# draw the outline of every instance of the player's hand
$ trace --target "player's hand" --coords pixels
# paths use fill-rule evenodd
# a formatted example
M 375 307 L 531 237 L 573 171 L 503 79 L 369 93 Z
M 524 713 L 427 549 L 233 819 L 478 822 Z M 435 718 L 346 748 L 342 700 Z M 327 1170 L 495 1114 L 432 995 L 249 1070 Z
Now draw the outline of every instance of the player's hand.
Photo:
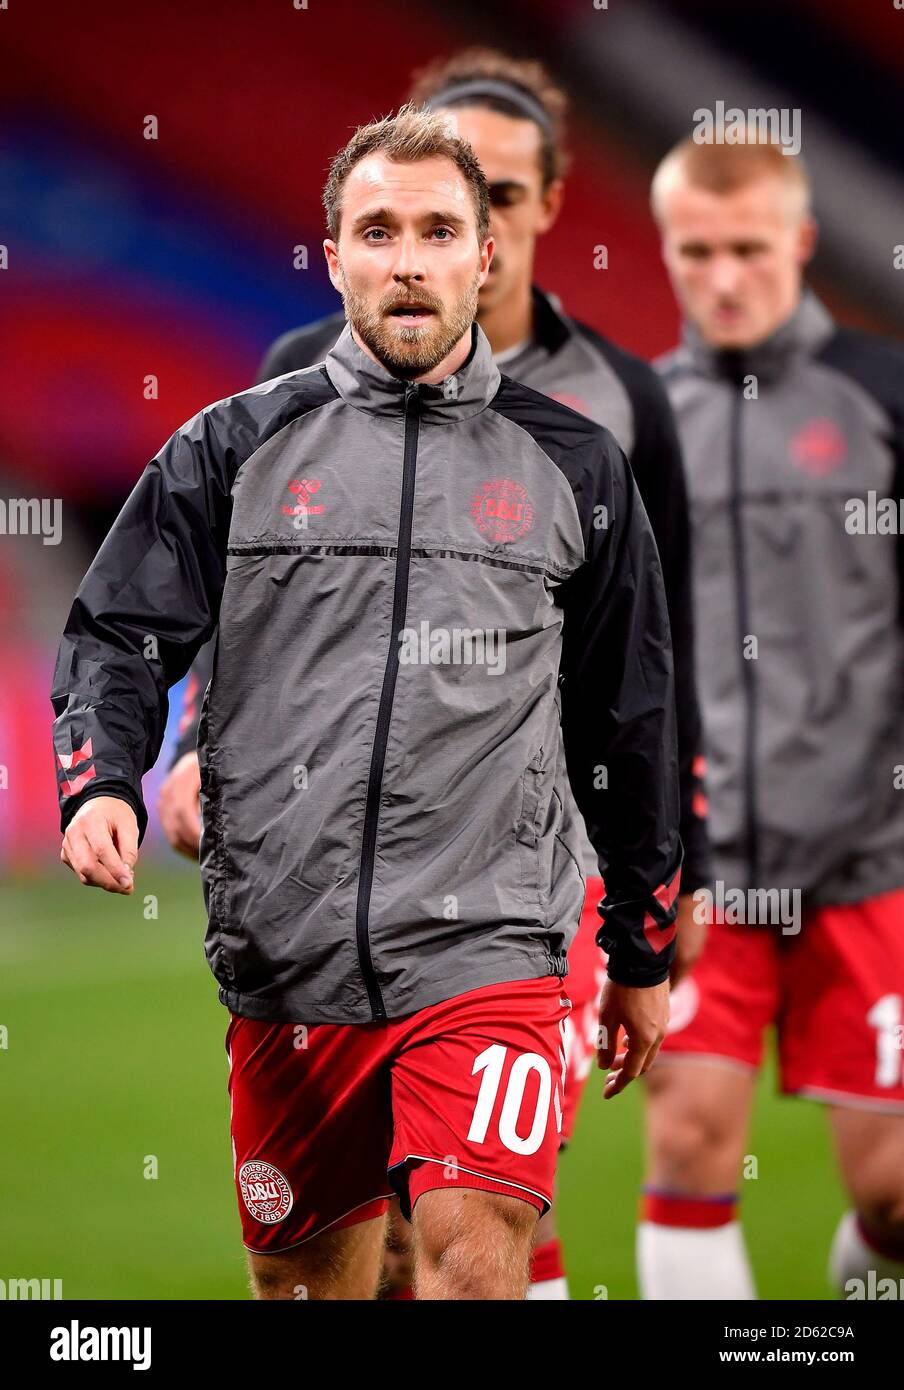
M 674 988 L 691 969 L 700 957 L 705 943 L 708 927 L 702 908 L 698 908 L 694 901 L 694 895 L 690 893 L 679 895 L 676 925 L 676 952 L 670 973 L 670 984 Z
M 644 987 L 630 987 L 607 979 L 601 996 L 598 1064 L 601 1069 L 609 1071 L 604 1090 L 604 1099 L 609 1099 L 621 1092 L 632 1081 L 650 1068 L 665 1036 L 669 1015 L 669 984 L 667 980 L 656 986 Z M 620 1028 L 627 1034 L 624 1049 L 617 1052 Z
M 83 884 L 102 888 L 106 891 L 130 895 L 134 888 L 133 869 L 138 857 L 138 822 L 134 811 L 127 801 L 114 796 L 97 796 L 87 801 L 72 818 L 64 834 L 60 858 L 78 877 Z
M 158 814 L 165 834 L 171 846 L 177 851 L 193 859 L 198 859 L 201 829 L 200 812 L 200 772 L 198 755 L 193 750 L 178 760 L 162 784 L 157 805 Z

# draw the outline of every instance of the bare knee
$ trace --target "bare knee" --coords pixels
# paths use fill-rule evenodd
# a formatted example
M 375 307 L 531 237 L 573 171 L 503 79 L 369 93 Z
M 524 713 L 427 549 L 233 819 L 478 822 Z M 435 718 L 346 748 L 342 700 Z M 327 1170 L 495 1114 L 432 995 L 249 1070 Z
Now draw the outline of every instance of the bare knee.
M 845 1185 L 853 1203 L 868 1229 L 884 1239 L 896 1245 L 904 1241 L 904 1118 L 840 1108 L 833 1109 L 831 1118 L 835 1141 Z
M 671 1189 L 702 1192 L 709 1186 L 712 1173 L 716 1166 L 722 1167 L 725 1161 L 720 1151 L 727 1146 L 716 1122 L 704 1113 L 687 1111 L 675 1117 L 672 1123 L 660 1130 L 651 1140 L 650 1151 L 653 1170 L 652 1179 L 656 1185 Z
M 891 1190 L 880 1188 L 860 1197 L 856 1203 L 858 1211 L 868 1230 L 896 1245 L 904 1246 L 904 1195 L 898 1190 Z
M 474 1189 L 444 1189 L 424 1193 L 415 1205 L 414 1215 L 416 1295 L 420 1299 L 504 1300 L 525 1298 L 528 1286 L 530 1253 L 537 1224 L 537 1211 L 532 1205 L 520 1199 Z
M 676 1063 L 653 1068 L 647 1079 L 647 1181 L 655 1186 L 681 1192 L 705 1194 L 732 1190 L 737 1182 L 746 1139 L 752 1083 L 746 1076 L 726 1068 Z

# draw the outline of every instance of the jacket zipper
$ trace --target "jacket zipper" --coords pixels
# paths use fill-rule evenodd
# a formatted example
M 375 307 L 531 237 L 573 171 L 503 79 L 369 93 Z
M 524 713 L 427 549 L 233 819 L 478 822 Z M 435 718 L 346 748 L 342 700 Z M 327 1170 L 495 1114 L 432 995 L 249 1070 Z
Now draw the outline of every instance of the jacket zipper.
M 744 643 L 750 632 L 750 604 L 747 578 L 746 541 L 743 524 L 741 418 L 744 398 L 742 385 L 736 380 L 730 431 L 731 514 L 738 621 L 738 637 L 742 687 L 745 706 L 743 764 L 744 833 L 750 887 L 759 887 L 759 847 L 756 817 L 756 777 L 757 699 L 754 660 L 745 658 Z
M 375 863 L 375 853 L 385 760 L 399 660 L 399 636 L 406 618 L 411 551 L 411 540 L 419 423 L 420 398 L 417 385 L 406 384 L 404 401 L 404 447 L 402 486 L 390 642 L 382 684 L 366 796 L 356 913 L 356 939 L 361 972 L 366 986 L 373 1021 L 386 1019 L 386 1009 L 372 959 L 369 934 L 369 910 Z

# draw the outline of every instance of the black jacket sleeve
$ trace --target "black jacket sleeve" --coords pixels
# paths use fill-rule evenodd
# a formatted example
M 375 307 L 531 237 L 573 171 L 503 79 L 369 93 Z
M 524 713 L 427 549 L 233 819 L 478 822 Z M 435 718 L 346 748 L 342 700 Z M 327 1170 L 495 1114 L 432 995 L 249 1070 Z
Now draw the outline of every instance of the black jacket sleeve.
M 571 320 L 578 331 L 607 362 L 629 396 L 633 425 L 633 438 L 629 461 L 658 546 L 670 619 L 675 672 L 675 690 L 681 796 L 681 833 L 685 856 L 682 868 L 682 891 L 688 893 L 711 882 L 712 873 L 703 784 L 703 739 L 695 676 L 690 521 L 682 450 L 672 408 L 659 375 L 649 364 L 617 346 L 580 321 Z
M 116 795 L 128 801 L 136 812 L 142 839 L 148 823 L 142 798 L 141 778 L 158 757 L 168 714 L 168 689 L 184 675 L 195 655 L 216 625 L 226 569 L 226 550 L 234 472 L 231 449 L 217 438 L 214 407 L 178 430 L 144 471 L 80 586 L 66 623 L 55 669 L 51 697 L 56 717 L 53 728 L 63 831 L 81 804 L 95 795 Z
M 583 506 L 586 562 L 563 584 L 559 600 L 564 612 L 563 653 L 560 675 L 563 737 L 570 782 L 606 882 L 606 896 L 598 909 L 604 922 L 596 940 L 609 954 L 609 977 L 623 984 L 649 986 L 666 979 L 673 957 L 681 858 L 677 740 L 669 618 L 656 542 L 626 458 L 608 435 L 607 465 L 595 474 L 596 503 Z
M 338 313 L 308 326 L 285 333 L 272 343 L 265 354 L 257 374 L 257 385 L 292 371 L 302 370 L 324 359 L 341 334 L 345 321 L 344 314 Z M 200 650 L 192 666 L 184 694 L 177 741 L 170 767 L 174 766 L 185 754 L 196 750 L 200 718 L 204 695 L 213 673 L 216 645 L 216 635 Z
M 689 893 L 710 883 L 712 873 L 707 832 L 703 777 L 702 726 L 695 681 L 691 542 L 690 521 L 682 453 L 672 410 L 664 389 L 652 369 L 647 368 L 642 390 L 637 386 L 633 396 L 635 412 L 635 440 L 630 463 L 658 546 L 670 621 L 675 673 L 675 693 L 681 797 L 681 836 L 683 844 L 682 892 Z

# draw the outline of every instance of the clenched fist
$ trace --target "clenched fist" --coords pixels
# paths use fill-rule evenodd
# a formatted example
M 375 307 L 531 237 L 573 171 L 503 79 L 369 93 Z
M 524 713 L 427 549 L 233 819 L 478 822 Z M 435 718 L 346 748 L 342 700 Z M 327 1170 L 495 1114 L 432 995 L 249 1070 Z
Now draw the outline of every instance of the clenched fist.
M 114 796 L 98 796 L 87 801 L 70 821 L 63 838 L 60 858 L 78 877 L 84 885 L 100 887 L 109 892 L 131 894 L 134 888 L 133 869 L 138 857 L 138 823 L 134 810 L 126 801 Z

